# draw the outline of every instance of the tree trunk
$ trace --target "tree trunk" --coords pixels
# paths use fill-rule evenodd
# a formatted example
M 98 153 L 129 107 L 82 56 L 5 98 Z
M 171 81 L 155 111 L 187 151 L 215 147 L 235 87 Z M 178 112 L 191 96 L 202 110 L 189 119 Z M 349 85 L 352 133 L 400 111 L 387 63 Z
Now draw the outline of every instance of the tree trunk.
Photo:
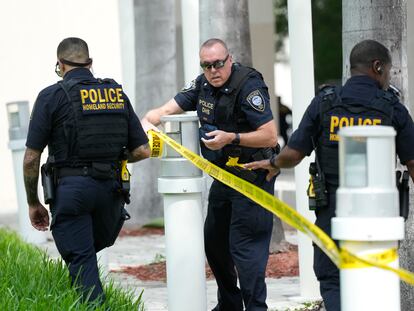
M 353 0 L 349 1 L 342 1 L 343 11 L 343 77 L 345 81 L 349 76 L 349 55 L 352 48 L 356 43 L 364 39 L 373 39 L 380 42 L 390 49 L 392 57 L 393 68 L 391 72 L 391 83 L 397 87 L 402 91 L 401 102 L 408 103 L 408 83 L 407 60 L 407 2 L 402 0 L 379 0 L 375 1 L 367 0 Z M 401 243 L 399 252 L 400 256 L 400 266 L 414 272 L 414 241 L 413 216 L 411 212 L 406 223 L 406 229 L 405 238 Z M 401 310 L 405 311 L 414 310 L 414 287 L 401 281 Z
M 229 48 L 230 52 L 233 56 L 235 61 L 248 66 L 252 65 L 250 32 L 249 25 L 248 4 L 248 0 L 200 0 L 200 37 L 201 43 L 211 38 L 219 38 L 226 42 Z
M 176 63 L 175 4 L 174 0 L 134 0 L 135 49 L 136 77 L 135 92 L 135 110 L 140 119 L 149 110 L 159 106 L 167 101 L 177 92 Z M 132 179 L 131 204 L 128 209 L 132 217 L 125 225 L 130 226 L 142 225 L 152 218 L 161 217 L 163 213 L 162 199 L 157 189 L 157 182 L 160 160 L 150 159 L 133 165 Z
M 248 0 L 200 0 L 200 37 L 201 43 L 213 37 L 222 39 L 227 45 L 235 61 L 248 66 L 252 66 L 252 57 L 248 5 Z M 284 242 L 285 236 L 280 218 L 274 217 L 274 223 L 270 250 L 275 251 L 284 246 Z

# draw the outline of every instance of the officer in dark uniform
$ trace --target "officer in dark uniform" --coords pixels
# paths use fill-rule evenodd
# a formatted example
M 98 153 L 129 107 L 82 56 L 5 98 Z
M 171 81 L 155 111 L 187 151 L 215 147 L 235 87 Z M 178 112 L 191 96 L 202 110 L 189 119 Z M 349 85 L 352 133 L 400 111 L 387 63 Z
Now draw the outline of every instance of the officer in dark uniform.
M 288 168 L 296 166 L 305 156 L 309 156 L 315 148 L 322 172 L 325 176 L 325 184 L 327 192 L 327 205 L 316 207 L 316 224 L 328 234 L 331 235 L 331 218 L 335 216 L 335 192 L 339 185 L 338 170 L 338 139 L 337 132 L 342 126 L 365 125 L 388 125 L 393 126 L 397 133 L 396 140 L 396 151 L 402 164 L 406 165 L 413 180 L 414 176 L 414 124 L 406 108 L 400 103 L 398 98 L 393 91 L 389 90 L 390 72 L 392 64 L 389 50 L 378 42 L 371 40 L 365 40 L 354 46 L 350 55 L 351 77 L 342 88 L 325 87 L 321 90 L 308 107 L 298 128 L 292 135 L 287 145 L 278 156 L 273 158 L 269 161 L 263 161 L 246 164 L 245 167 L 253 169 L 262 168 L 269 169 L 268 178 L 279 172 L 280 168 Z M 327 311 L 333 311 L 340 310 L 339 272 L 337 268 L 321 250 L 315 246 L 314 251 L 314 271 L 320 283 L 320 289 Z
M 219 166 L 255 184 L 270 193 L 274 193 L 274 177 L 269 182 L 265 179 L 266 171 L 254 172 L 226 165 L 229 158 L 238 159 L 239 163 L 245 163 L 254 159 L 270 158 L 277 144 L 277 136 L 275 124 L 269 105 L 269 96 L 267 87 L 260 73 L 253 69 L 232 62 L 232 58 L 225 43 L 219 39 L 209 39 L 200 47 L 200 64 L 204 73 L 199 76 L 168 102 L 159 108 L 149 111 L 142 120 L 144 128 L 152 128 L 160 123 L 160 116 L 196 110 L 201 123 L 200 134 L 201 149 L 204 157 Z M 272 214 L 267 211 L 241 194 L 218 181 L 214 180 L 210 190 L 208 212 L 204 229 L 206 256 L 216 278 L 218 289 L 218 306 L 213 310 L 228 310 L 242 311 L 244 302 L 245 310 L 267 310 L 266 297 L 265 271 L 269 253 L 269 245 L 272 229 Z M 237 286 L 237 276 L 239 277 L 240 290 Z
M 78 38 L 66 38 L 58 45 L 56 71 L 64 79 L 46 88 L 39 93 L 32 112 L 24 159 L 24 176 L 30 219 L 33 226 L 38 230 L 46 231 L 49 225 L 48 212 L 39 200 L 37 190 L 40 159 L 43 149 L 48 146 L 49 157 L 46 166 L 42 166 L 42 184 L 46 184 L 45 194 L 52 216 L 51 229 L 57 248 L 69 269 L 73 283 L 76 277 L 85 299 L 104 301 L 104 295 L 99 276 L 96 253 L 104 248 L 113 244 L 127 215 L 123 203 L 129 202 L 128 189 L 121 186 L 128 181 L 120 178 L 122 160 L 133 162 L 149 157 L 148 139 L 127 97 L 118 83 L 110 79 L 95 79 L 90 70 L 92 63 L 86 42 Z

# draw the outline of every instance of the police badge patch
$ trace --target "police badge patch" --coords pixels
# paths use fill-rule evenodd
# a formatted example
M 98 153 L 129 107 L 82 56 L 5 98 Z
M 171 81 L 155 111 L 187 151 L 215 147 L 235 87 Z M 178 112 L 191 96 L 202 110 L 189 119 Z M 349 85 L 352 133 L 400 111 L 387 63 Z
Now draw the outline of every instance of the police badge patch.
M 248 103 L 256 110 L 260 112 L 263 112 L 265 108 L 265 101 L 262 95 L 259 90 L 255 90 L 248 95 L 247 98 Z
M 186 92 L 192 90 L 196 88 L 196 80 L 193 80 L 187 83 L 186 84 L 181 90 L 180 92 Z

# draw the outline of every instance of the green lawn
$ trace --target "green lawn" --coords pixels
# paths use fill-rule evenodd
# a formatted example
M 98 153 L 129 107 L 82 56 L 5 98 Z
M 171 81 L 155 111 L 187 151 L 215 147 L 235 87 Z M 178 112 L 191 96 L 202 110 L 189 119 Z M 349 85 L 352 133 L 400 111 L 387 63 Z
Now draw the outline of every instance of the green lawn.
M 11 311 L 16 310 L 45 311 L 54 310 L 58 311 L 69 310 L 112 310 L 139 311 L 144 310 L 143 304 L 140 299 L 142 297 L 135 298 L 131 292 L 127 292 L 114 285 L 112 281 L 105 282 L 105 287 L 106 301 L 104 305 L 100 306 L 80 302 L 81 297 L 76 290 L 71 287 L 70 282 L 69 274 L 64 264 L 59 260 L 52 260 L 41 250 L 31 245 L 24 242 L 15 233 L 0 228 L 0 310 L 4 310 Z

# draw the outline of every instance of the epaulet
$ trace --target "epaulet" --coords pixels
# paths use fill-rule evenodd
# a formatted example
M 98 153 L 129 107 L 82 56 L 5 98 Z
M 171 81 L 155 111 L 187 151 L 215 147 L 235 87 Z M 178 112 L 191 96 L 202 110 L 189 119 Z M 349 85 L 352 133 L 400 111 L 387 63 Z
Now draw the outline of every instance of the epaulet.
M 334 85 L 326 84 L 322 84 L 318 89 L 318 93 L 320 96 L 320 97 L 324 98 L 330 95 L 335 94 L 335 87 Z
M 386 91 L 392 94 L 399 99 L 401 99 L 401 92 L 398 88 L 393 85 L 390 84 L 388 90 Z

